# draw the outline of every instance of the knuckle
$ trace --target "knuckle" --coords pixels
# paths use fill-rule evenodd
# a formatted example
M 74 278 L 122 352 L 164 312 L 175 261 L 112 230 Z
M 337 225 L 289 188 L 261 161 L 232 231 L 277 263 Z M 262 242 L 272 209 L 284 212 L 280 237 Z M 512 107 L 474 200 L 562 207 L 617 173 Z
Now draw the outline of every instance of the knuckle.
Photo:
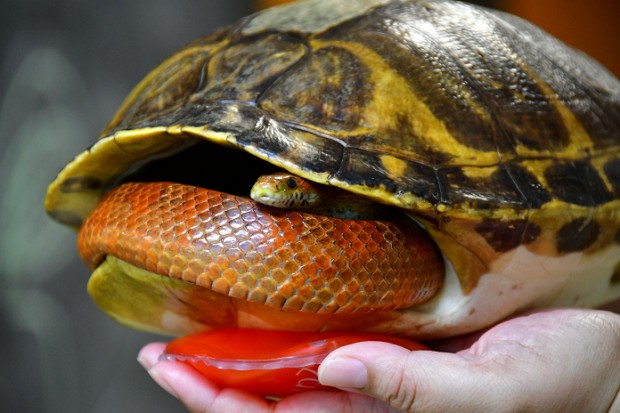
M 402 411 L 413 412 L 416 404 L 417 387 L 407 368 L 395 368 L 390 371 L 383 381 L 384 383 L 384 388 L 383 399 L 392 407 Z

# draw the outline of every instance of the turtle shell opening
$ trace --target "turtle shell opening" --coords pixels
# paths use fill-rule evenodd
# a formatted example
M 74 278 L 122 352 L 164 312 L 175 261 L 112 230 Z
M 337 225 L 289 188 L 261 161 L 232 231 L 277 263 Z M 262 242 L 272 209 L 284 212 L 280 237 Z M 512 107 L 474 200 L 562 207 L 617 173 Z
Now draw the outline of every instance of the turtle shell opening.
M 200 140 L 180 151 L 144 161 L 136 165 L 112 183 L 108 190 L 128 182 L 154 182 L 167 181 L 220 191 L 239 196 L 248 197 L 252 186 L 260 175 L 275 173 L 281 171 L 281 169 L 242 150 L 227 147 L 211 143 L 205 140 Z

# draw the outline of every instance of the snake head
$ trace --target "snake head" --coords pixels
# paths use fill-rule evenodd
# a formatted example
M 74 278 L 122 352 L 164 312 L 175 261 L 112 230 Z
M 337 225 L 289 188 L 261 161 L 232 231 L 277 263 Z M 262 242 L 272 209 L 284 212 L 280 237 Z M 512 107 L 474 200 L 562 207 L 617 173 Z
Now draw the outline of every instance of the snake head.
M 253 200 L 264 205 L 287 209 L 308 209 L 313 207 L 320 202 L 320 196 L 319 192 L 310 182 L 292 174 L 286 173 L 277 173 L 273 174 L 265 175 L 259 177 L 250 191 L 250 195 Z

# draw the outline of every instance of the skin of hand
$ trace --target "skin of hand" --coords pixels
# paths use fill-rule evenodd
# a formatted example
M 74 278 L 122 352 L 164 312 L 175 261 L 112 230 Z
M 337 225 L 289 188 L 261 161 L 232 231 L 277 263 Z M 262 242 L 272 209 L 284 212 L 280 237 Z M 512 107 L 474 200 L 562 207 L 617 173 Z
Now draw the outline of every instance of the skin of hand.
M 169 361 L 158 362 L 157 358 L 166 345 L 162 343 L 147 344 L 137 358 L 157 383 L 195 413 L 218 412 L 390 412 L 401 411 L 430 413 L 452 411 L 465 412 L 620 412 L 620 315 L 607 311 L 559 309 L 529 314 L 505 321 L 481 333 L 432 343 L 433 351 L 409 351 L 394 344 L 367 342 L 346 346 L 334 351 L 324 360 L 319 369 L 319 379 L 322 384 L 342 388 L 345 392 L 310 392 L 290 396 L 277 402 L 264 399 L 239 390 L 224 388 L 210 382 L 189 366 Z

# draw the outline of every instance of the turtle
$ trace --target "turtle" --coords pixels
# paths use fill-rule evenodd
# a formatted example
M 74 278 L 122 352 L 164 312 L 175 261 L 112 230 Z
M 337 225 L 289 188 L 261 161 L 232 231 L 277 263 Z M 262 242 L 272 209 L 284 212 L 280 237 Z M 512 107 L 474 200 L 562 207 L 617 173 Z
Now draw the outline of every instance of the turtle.
M 52 218 L 79 231 L 78 250 L 93 271 L 87 287 L 96 304 L 113 318 L 130 327 L 178 336 L 221 327 L 316 331 L 359 330 L 421 338 L 446 337 L 482 329 L 519 312 L 556 306 L 593 307 L 620 297 L 620 82 L 599 63 L 521 18 L 503 12 L 451 0 L 306 0 L 263 10 L 195 40 L 154 68 L 132 91 L 94 144 L 68 164 L 48 187 L 45 208 Z M 259 175 L 284 173 L 333 190 L 333 200 L 357 198 L 382 206 L 380 218 L 340 217 L 263 205 L 247 197 Z

